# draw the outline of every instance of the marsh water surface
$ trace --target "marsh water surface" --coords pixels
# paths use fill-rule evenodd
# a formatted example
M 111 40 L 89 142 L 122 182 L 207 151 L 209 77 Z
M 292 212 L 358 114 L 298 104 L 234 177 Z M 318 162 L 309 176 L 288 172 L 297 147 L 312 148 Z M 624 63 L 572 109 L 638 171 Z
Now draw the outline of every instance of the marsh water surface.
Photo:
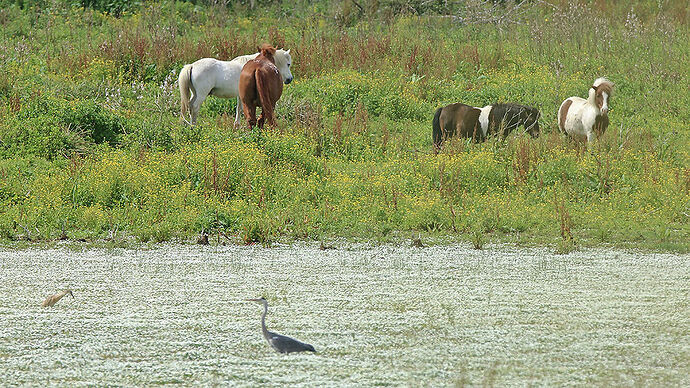
M 271 247 L 226 247 L 162 246 L 151 249 L 96 249 L 0 250 L 0 380 L 5 384 L 107 385 L 196 384 L 248 385 L 455 385 L 460 384 L 537 385 L 690 385 L 690 256 L 605 250 L 586 250 L 558 256 L 545 249 L 492 246 L 478 252 L 465 246 L 427 247 L 350 245 L 322 252 L 315 243 Z M 242 300 L 263 295 L 269 300 L 268 329 L 312 343 L 319 353 L 281 355 L 270 349 L 260 333 L 260 306 Z M 41 308 L 43 298 L 63 288 L 73 289 L 75 298 L 66 297 L 51 308 Z

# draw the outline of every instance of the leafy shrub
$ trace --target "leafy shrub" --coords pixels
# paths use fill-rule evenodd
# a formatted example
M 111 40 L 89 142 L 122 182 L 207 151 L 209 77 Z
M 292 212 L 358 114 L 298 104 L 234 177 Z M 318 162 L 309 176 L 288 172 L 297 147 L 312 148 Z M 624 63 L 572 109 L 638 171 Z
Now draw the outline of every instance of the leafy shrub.
M 89 8 L 111 14 L 117 17 L 121 16 L 124 13 L 134 10 L 139 7 L 141 3 L 140 1 L 118 0 L 71 0 L 66 0 L 71 2 L 72 6 L 80 6 L 85 8 Z
M 415 94 L 413 85 L 404 79 L 394 78 L 385 78 L 378 75 L 367 75 L 351 70 L 344 70 L 331 75 L 321 77 L 297 84 L 291 92 L 300 97 L 304 97 L 313 101 L 321 101 L 326 114 L 339 114 L 352 115 L 356 110 L 358 105 L 362 104 L 368 113 L 374 117 L 383 116 L 393 120 L 426 120 L 431 107 L 428 103 L 417 98 Z
M 123 131 L 123 123 L 122 119 L 93 101 L 83 101 L 77 100 L 69 103 L 61 109 L 56 112 L 62 123 L 69 126 L 76 128 L 77 131 L 85 133 L 88 138 L 96 144 L 107 143 L 114 147 L 118 142 L 119 136 Z
M 7 121 L 0 133 L 0 155 L 5 158 L 32 155 L 52 159 L 62 155 L 67 155 L 73 151 L 80 149 L 77 136 L 70 132 L 68 127 L 63 127 L 54 117 L 41 116 L 21 119 L 15 117 Z
M 121 16 L 123 13 L 132 11 L 136 9 L 141 5 L 142 1 L 116 0 L 44 0 L 14 0 L 12 1 L 1 1 L 0 5 L 12 4 L 13 3 L 23 9 L 27 8 L 36 7 L 43 8 L 55 4 L 62 7 L 74 7 L 89 8 L 110 14 L 117 17 Z
M 34 155 L 52 159 L 61 156 L 67 156 L 74 152 L 85 153 L 95 144 L 107 143 L 113 146 L 118 143 L 119 136 L 123 131 L 123 122 L 120 117 L 102 107 L 95 102 L 87 100 L 71 101 L 49 97 L 37 97 L 29 100 L 16 114 L 11 116 L 5 125 L 5 129 L 0 134 L 0 152 L 7 155 Z

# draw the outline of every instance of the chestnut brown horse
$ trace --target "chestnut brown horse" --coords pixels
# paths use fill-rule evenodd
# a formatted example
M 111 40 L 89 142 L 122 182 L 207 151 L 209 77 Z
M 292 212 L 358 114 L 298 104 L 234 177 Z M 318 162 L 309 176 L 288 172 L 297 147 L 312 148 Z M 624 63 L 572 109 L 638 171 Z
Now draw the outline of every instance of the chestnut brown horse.
M 278 69 L 275 64 L 274 56 L 276 52 L 275 48 L 268 44 L 264 44 L 259 48 L 260 53 L 257 57 L 247 62 L 242 69 L 239 80 L 239 96 L 243 105 L 243 111 L 248 123 L 250 129 L 256 125 L 262 129 L 265 121 L 270 126 L 275 126 L 275 116 L 274 112 L 275 104 L 281 96 L 283 88 L 283 80 Z M 263 109 L 257 123 L 256 114 L 256 109 L 258 105 Z
M 532 107 L 510 103 L 493 104 L 480 108 L 459 103 L 455 103 L 438 109 L 435 114 L 432 125 L 433 144 L 435 152 L 439 151 L 443 141 L 453 136 L 459 136 L 473 139 L 477 141 L 483 141 L 490 135 L 498 135 L 502 138 L 506 138 L 508 134 L 521 125 L 533 138 L 539 135 L 539 127 L 538 120 L 540 116 L 539 110 Z

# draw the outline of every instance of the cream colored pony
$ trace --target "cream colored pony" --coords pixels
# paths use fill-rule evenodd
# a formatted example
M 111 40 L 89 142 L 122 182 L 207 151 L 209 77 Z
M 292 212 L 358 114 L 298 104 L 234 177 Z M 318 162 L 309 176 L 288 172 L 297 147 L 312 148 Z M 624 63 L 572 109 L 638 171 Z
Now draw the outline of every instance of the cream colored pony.
M 181 114 L 182 120 L 192 125 L 196 123 L 199 110 L 205 99 L 210 95 L 222 98 L 237 98 L 237 104 L 235 120 L 235 127 L 238 127 L 241 107 L 241 102 L 239 98 L 239 77 L 243 67 L 247 62 L 257 57 L 259 52 L 252 54 L 239 56 L 229 61 L 222 61 L 211 58 L 203 58 L 191 64 L 185 65 L 180 72 L 178 80 L 181 98 Z M 290 69 L 292 62 L 290 50 L 278 49 L 274 57 L 275 63 L 285 84 L 289 84 L 293 79 Z M 189 114 L 190 120 L 186 121 Z

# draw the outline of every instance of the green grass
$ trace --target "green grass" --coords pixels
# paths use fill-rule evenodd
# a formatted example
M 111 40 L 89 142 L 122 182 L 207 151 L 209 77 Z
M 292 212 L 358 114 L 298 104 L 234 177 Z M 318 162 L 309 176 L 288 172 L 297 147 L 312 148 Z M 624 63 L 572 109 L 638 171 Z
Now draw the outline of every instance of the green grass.
M 242 2 L 228 8 L 183 2 L 147 2 L 127 8 L 74 9 L 60 1 L 16 3 L 5 0 L 1 16 L 0 93 L 0 241 L 8 245 L 20 240 L 51 242 L 65 232 L 69 239 L 133 241 L 193 241 L 201 232 L 242 243 L 342 237 L 357 240 L 389 240 L 419 234 L 448 241 L 510 241 L 551 245 L 560 251 L 598 245 L 630 246 L 685 252 L 690 249 L 690 126 L 687 57 L 690 47 L 685 2 L 638 2 L 630 6 L 585 3 L 530 6 L 513 24 L 459 24 L 437 12 L 458 12 L 471 21 L 476 9 L 446 9 L 435 3 L 416 15 L 398 11 L 395 0 L 361 14 L 326 2 L 276 2 L 251 10 Z M 293 50 L 295 81 L 286 87 L 278 107 L 279 126 L 262 132 L 232 129 L 235 102 L 211 98 L 203 105 L 198 127 L 180 125 L 175 77 L 182 65 L 206 55 L 226 59 L 250 52 L 263 40 Z M 436 157 L 431 149 L 431 118 L 436 107 L 459 101 L 477 106 L 506 100 L 540 107 L 542 136 L 535 140 L 519 135 L 480 144 L 454 140 Z M 585 95 L 592 80 L 604 75 L 616 83 L 606 136 L 587 150 L 558 134 L 555 112 L 563 98 Z

